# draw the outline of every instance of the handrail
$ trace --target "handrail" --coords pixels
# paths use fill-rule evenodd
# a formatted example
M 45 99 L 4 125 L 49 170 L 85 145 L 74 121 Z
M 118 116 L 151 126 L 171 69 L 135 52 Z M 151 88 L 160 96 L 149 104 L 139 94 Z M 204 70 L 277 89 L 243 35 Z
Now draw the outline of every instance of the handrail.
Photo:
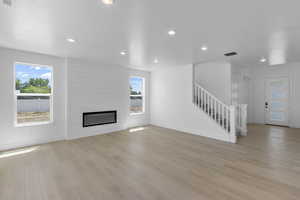
M 220 100 L 204 88 L 198 83 L 194 82 L 193 89 L 193 99 L 194 103 L 197 107 L 201 109 L 213 120 L 221 127 L 225 130 L 228 135 L 228 140 L 233 143 L 236 143 L 236 131 L 238 121 L 237 120 L 237 116 L 239 115 L 237 112 L 237 107 L 232 105 L 227 105 Z
M 211 93 L 204 88 L 198 83 L 193 83 L 198 87 L 199 87 L 204 91 L 209 94 L 209 96 L 213 97 L 216 101 L 219 101 L 217 102 L 223 105 L 223 106 L 228 108 L 229 110 L 229 106 L 224 103 Z

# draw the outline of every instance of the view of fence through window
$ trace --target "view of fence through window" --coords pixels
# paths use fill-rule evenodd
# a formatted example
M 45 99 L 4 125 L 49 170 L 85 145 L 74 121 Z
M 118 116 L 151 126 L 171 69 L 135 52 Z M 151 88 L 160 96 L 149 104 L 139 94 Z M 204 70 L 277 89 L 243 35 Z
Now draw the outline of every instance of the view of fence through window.
M 51 112 L 52 90 L 52 69 L 51 67 L 35 65 L 19 63 L 15 63 L 15 90 L 17 111 L 16 116 L 16 124 L 28 124 L 46 122 L 51 122 Z
M 130 80 L 130 111 L 132 114 L 143 113 L 144 111 L 144 79 L 140 77 L 131 77 Z

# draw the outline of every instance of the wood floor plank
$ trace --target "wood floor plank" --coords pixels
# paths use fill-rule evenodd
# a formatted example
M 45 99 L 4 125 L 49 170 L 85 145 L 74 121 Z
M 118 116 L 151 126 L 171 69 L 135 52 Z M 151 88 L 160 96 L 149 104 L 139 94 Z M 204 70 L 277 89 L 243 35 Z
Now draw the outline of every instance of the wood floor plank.
M 239 139 L 237 144 L 232 144 L 154 126 L 149 126 L 142 130 L 134 132 L 125 131 L 68 141 L 63 141 L 37 146 L 32 151 L 17 155 L 0 158 L 0 200 L 96 200 L 100 199 L 111 200 L 125 199 L 132 200 L 180 200 L 184 199 L 223 200 L 255 200 L 259 199 L 286 200 L 300 199 L 300 130 L 260 125 L 250 125 L 248 135 Z M 8 152 L 0 152 L 0 155 L 4 155 Z M 23 148 L 15 151 L 22 151 L 27 149 Z

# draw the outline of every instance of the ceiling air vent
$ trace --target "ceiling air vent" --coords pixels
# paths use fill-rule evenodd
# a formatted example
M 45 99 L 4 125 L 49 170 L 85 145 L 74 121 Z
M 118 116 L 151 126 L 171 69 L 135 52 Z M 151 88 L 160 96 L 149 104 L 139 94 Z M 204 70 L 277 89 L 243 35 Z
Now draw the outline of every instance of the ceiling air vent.
M 12 5 L 12 0 L 3 0 L 3 4 L 9 7 L 13 6 Z
M 235 52 L 228 52 L 230 53 L 226 53 L 223 55 L 228 56 L 234 56 L 238 54 Z

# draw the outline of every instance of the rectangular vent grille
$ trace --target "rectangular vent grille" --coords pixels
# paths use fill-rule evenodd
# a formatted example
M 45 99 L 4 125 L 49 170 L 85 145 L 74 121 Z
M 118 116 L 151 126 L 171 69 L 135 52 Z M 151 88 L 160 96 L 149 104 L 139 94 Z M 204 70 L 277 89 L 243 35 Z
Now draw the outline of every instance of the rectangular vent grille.
M 234 56 L 238 54 L 235 52 L 228 52 L 230 53 L 226 53 L 223 55 L 228 56 Z
M 95 112 L 83 113 L 83 127 L 97 126 L 100 125 L 108 124 L 117 123 L 117 111 L 104 111 L 102 112 Z

